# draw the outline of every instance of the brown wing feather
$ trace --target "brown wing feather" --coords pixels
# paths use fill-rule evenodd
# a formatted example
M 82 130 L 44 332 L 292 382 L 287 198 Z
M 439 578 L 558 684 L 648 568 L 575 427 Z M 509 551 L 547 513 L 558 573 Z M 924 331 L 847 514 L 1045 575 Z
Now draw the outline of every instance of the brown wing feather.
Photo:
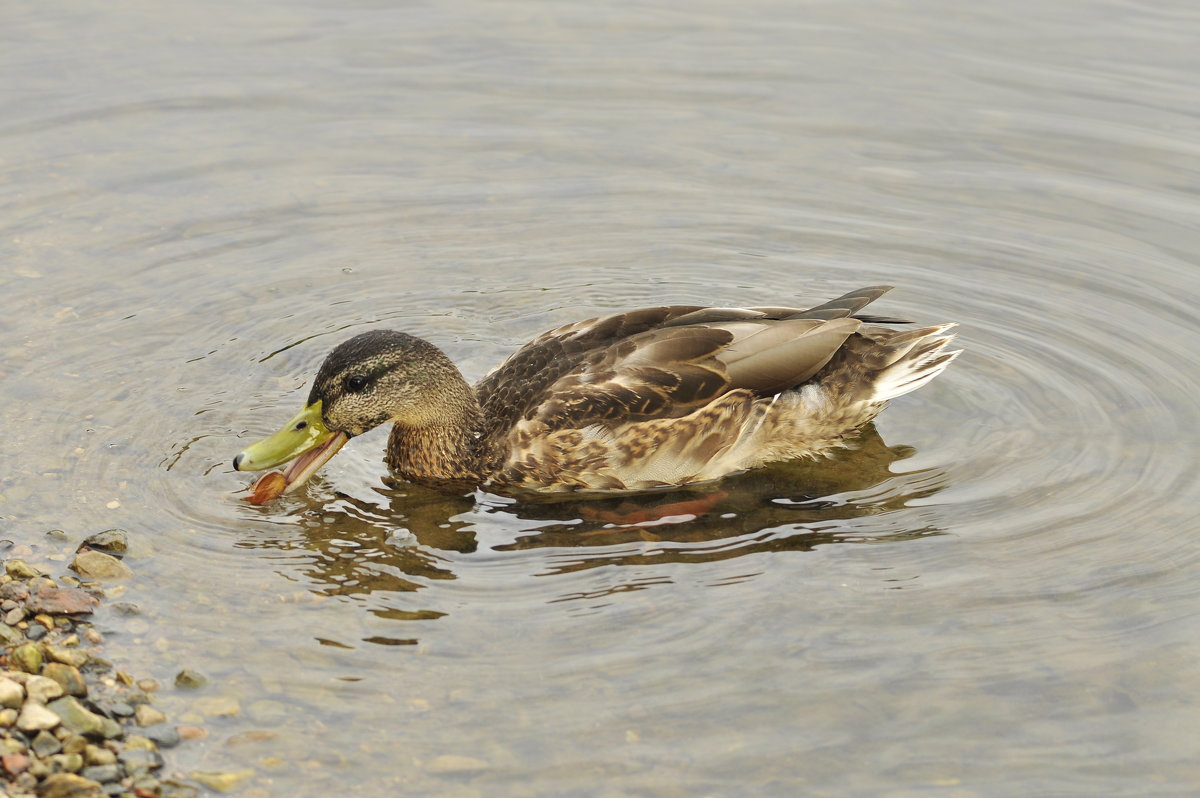
M 682 416 L 729 391 L 745 387 L 763 396 L 800 384 L 823 367 L 861 323 L 848 317 L 887 290 L 886 286 L 862 289 L 806 310 L 795 308 L 724 308 L 681 306 L 647 308 L 570 324 L 545 332 L 514 354 L 475 386 L 485 418 L 484 447 L 496 446 L 521 419 L 536 420 L 552 430 L 649 418 Z

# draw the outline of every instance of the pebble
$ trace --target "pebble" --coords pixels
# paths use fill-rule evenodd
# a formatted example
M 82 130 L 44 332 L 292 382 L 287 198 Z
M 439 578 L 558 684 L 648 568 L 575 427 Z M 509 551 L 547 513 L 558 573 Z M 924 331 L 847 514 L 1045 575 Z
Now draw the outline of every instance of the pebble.
M 60 773 L 49 775 L 42 784 L 39 794 L 41 798 L 99 798 L 104 794 L 100 784 L 72 773 Z
M 427 772 L 439 774 L 477 772 L 490 769 L 489 763 L 476 758 L 458 755 L 440 755 L 426 764 L 425 768 Z
M 207 678 L 197 671 L 189 669 L 183 669 L 176 674 L 175 681 L 175 686 L 183 688 L 200 688 L 207 684 Z
M 94 765 L 83 768 L 79 775 L 99 783 L 113 782 L 118 781 L 122 776 L 121 766 L 114 763 L 102 765 Z
M 113 555 L 120 555 L 126 553 L 128 546 L 128 533 L 118 527 L 91 535 L 83 541 L 80 548 L 89 547 Z
M 39 576 L 43 573 L 33 566 L 28 564 L 24 560 L 15 558 L 6 561 L 5 566 L 5 572 L 10 576 L 16 579 L 28 580 Z
M 126 601 L 115 601 L 110 606 L 114 613 L 127 616 L 134 616 L 141 614 L 140 606 L 134 602 Z
M 166 723 L 162 723 L 146 727 L 143 731 L 143 735 L 154 743 L 161 749 L 167 749 L 172 748 L 179 744 L 181 740 L 181 734 L 177 728 Z
M 199 726 L 183 724 L 176 727 L 181 738 L 187 740 L 202 740 L 207 738 L 208 734 L 207 730 Z
M 26 679 L 25 690 L 30 699 L 39 703 L 45 704 L 54 699 L 61 697 L 65 693 L 62 685 L 57 681 L 46 676 L 31 676 Z
M 0 677 L 0 707 L 19 709 L 25 697 L 25 689 L 18 683 L 8 678 Z
M 47 613 L 53 615 L 71 615 L 90 614 L 98 604 L 98 599 L 78 588 L 50 586 L 40 588 L 30 593 L 26 602 L 27 610 L 36 613 Z
M 62 689 L 63 693 L 79 697 L 87 696 L 87 688 L 86 683 L 79 669 L 73 666 L 55 662 L 44 665 L 43 675 L 57 683 Z
M 148 704 L 140 704 L 135 708 L 134 715 L 138 726 L 145 727 L 165 722 L 168 718 L 163 712 Z
M 61 721 L 59 715 L 47 707 L 31 701 L 25 704 L 18 717 L 16 724 L 18 729 L 26 732 L 51 729 L 57 727 Z
M 67 753 L 51 755 L 47 761 L 51 768 L 58 772 L 69 772 L 76 773 L 82 769 L 83 765 L 83 759 L 79 754 Z
M 115 722 L 94 713 L 83 706 L 76 698 L 68 696 L 52 702 L 45 707 L 57 716 L 67 729 L 74 733 L 94 738 L 99 737 L 115 737 L 120 733 L 120 727 Z M 117 734 L 105 733 L 110 731 L 106 724 L 117 726 Z
M 75 753 L 84 754 L 89 744 L 86 738 L 80 735 L 75 735 L 71 734 L 63 741 L 63 750 L 67 753 Z
M 194 710 L 202 715 L 210 717 L 233 717 L 240 714 L 240 703 L 236 697 L 228 696 L 207 696 L 196 699 L 193 705 Z
M 188 774 L 189 778 L 210 789 L 220 792 L 226 792 L 235 788 L 248 779 L 255 775 L 255 771 L 248 769 L 237 771 L 228 772 L 220 771 L 194 771 Z
M 89 656 L 86 651 L 75 648 L 49 644 L 44 647 L 46 655 L 53 661 L 78 668 L 83 667 L 89 660 Z
M 18 775 L 26 770 L 31 763 L 29 757 L 17 752 L 8 752 L 0 756 L 0 764 L 6 772 L 12 775 Z
M 114 752 L 106 748 L 97 745 L 87 744 L 85 752 L 87 761 L 89 765 L 111 765 L 116 763 L 117 759 Z
M 125 748 L 128 750 L 133 749 L 153 751 L 157 749 L 154 743 L 148 738 L 143 735 L 135 735 L 131 734 L 125 738 Z
M 61 585 L 24 560 L 8 559 L 0 570 L 0 622 L 0 645 L 0 757 L 0 798 L 105 798 L 200 798 L 196 787 L 159 779 L 154 775 L 164 764 L 159 750 L 179 745 L 183 735 L 160 710 L 147 704 L 147 693 L 159 687 L 153 680 L 137 681 L 105 661 L 95 648 L 86 651 L 80 645 L 99 646 L 105 639 L 86 619 L 99 603 L 75 576 L 61 576 Z M 126 564 L 97 550 L 102 544 L 115 553 L 127 543 L 119 529 L 89 539 L 90 550 L 78 554 L 73 565 L 85 579 L 126 578 L 131 574 Z M 236 700 L 217 697 L 207 708 L 215 713 L 240 711 Z M 193 727 L 188 733 L 194 738 L 206 736 L 205 730 Z M 33 551 L 9 551 L 8 555 L 32 556 Z M 106 592 L 119 592 L 125 586 L 117 585 Z M 134 720 L 143 725 L 132 735 Z
M 118 581 L 128 579 L 132 576 L 132 571 L 123 562 L 112 556 L 99 551 L 86 550 L 78 553 L 69 567 L 85 578 L 104 581 Z
M 48 731 L 43 730 L 36 735 L 30 746 L 39 757 L 45 758 L 58 753 L 62 751 L 62 744 L 56 736 Z
M 134 714 L 134 708 L 131 704 L 124 702 L 113 702 L 109 707 L 110 713 L 123 717 L 127 717 Z
M 0 644 L 7 646 L 15 646 L 22 642 L 23 638 L 19 630 L 13 628 L 7 625 L 0 624 Z
M 39 647 L 31 642 L 15 647 L 10 656 L 10 661 L 24 672 L 35 674 L 40 673 L 43 662 L 43 656 Z
M 128 773 L 132 774 L 160 769 L 164 764 L 162 756 L 156 751 L 143 749 L 127 749 L 118 754 L 118 760 Z

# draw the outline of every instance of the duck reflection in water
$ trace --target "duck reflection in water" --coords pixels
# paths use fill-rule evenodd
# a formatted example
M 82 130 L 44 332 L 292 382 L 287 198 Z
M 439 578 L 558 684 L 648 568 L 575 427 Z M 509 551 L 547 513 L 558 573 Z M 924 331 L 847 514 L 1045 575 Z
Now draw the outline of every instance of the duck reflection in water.
M 511 499 L 478 492 L 456 495 L 398 481 L 376 490 L 375 501 L 339 494 L 319 508 L 303 511 L 299 538 L 251 543 L 305 550 L 318 556 L 306 572 L 329 596 L 418 591 L 432 580 L 456 579 L 455 562 L 481 549 L 481 514 L 504 517 L 487 524 L 486 550 L 500 552 L 545 549 L 549 555 L 532 564 L 538 575 L 574 572 L 603 566 L 717 562 L 760 552 L 807 551 L 827 544 L 896 542 L 940 534 L 931 513 L 910 505 L 916 500 L 934 495 L 946 485 L 944 471 L 934 468 L 905 472 L 892 466 L 916 453 L 911 446 L 888 446 L 871 424 L 849 446 L 818 462 L 786 462 L 762 468 L 693 489 L 584 500 Z M 390 618 L 435 617 L 441 613 L 425 611 L 388 613 Z M 496 528 L 519 530 L 503 538 L 496 537 Z

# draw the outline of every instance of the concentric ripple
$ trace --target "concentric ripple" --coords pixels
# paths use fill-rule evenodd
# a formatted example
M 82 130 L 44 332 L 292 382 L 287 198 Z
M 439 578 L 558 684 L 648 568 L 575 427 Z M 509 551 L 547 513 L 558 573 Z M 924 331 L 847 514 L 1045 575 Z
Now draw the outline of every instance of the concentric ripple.
M 12 548 L 57 574 L 85 534 L 116 525 L 131 531 L 133 580 L 107 589 L 140 614 L 99 613 L 109 659 L 168 684 L 181 666 L 207 673 L 213 692 L 239 699 L 242 715 L 209 721 L 210 741 L 173 750 L 170 770 L 255 770 L 250 792 L 295 795 L 612 795 L 1189 794 L 1197 781 L 1193 738 L 1200 630 L 1198 314 L 1196 12 L 1183 3 L 720 3 L 312 4 L 216 3 L 7 9 L 0 60 L 11 79 L 1 126 L 0 510 Z M 382 430 L 351 442 L 305 489 L 264 508 L 249 505 L 230 457 L 295 414 L 321 358 L 338 341 L 369 328 L 397 327 L 440 344 L 473 380 L 543 329 L 600 313 L 667 302 L 742 305 L 815 302 L 869 284 L 895 284 L 877 310 L 925 324 L 955 322 L 964 354 L 931 384 L 894 402 L 852 448 L 820 463 L 779 464 L 690 491 L 582 502 L 448 495 L 385 481 Z M 174 717 L 198 711 L 191 696 L 165 688 L 154 699 Z

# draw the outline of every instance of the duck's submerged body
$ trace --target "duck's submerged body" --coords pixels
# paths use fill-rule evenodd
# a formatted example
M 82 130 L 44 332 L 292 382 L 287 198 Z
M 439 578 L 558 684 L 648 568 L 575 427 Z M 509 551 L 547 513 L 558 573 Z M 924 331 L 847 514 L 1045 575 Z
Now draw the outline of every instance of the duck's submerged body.
M 393 421 L 387 463 L 400 478 L 427 483 L 476 484 L 499 490 L 642 490 L 707 481 L 773 461 L 824 455 L 877 415 L 887 401 L 917 388 L 939 374 L 958 353 L 946 350 L 948 324 L 900 332 L 880 325 L 899 321 L 854 314 L 889 289 L 871 286 L 812 308 L 715 308 L 688 306 L 648 308 L 567 325 L 538 336 L 471 388 L 440 350 L 407 334 L 382 331 L 364 333 L 338 346 L 322 365 L 309 398 L 309 409 L 262 447 L 298 426 L 314 441 L 318 436 L 304 419 L 324 425 L 327 437 L 344 439 L 384 421 Z M 269 467 L 304 452 L 305 448 L 265 457 L 251 447 L 234 462 L 239 469 Z M 289 477 L 288 490 L 306 479 L 313 469 Z

